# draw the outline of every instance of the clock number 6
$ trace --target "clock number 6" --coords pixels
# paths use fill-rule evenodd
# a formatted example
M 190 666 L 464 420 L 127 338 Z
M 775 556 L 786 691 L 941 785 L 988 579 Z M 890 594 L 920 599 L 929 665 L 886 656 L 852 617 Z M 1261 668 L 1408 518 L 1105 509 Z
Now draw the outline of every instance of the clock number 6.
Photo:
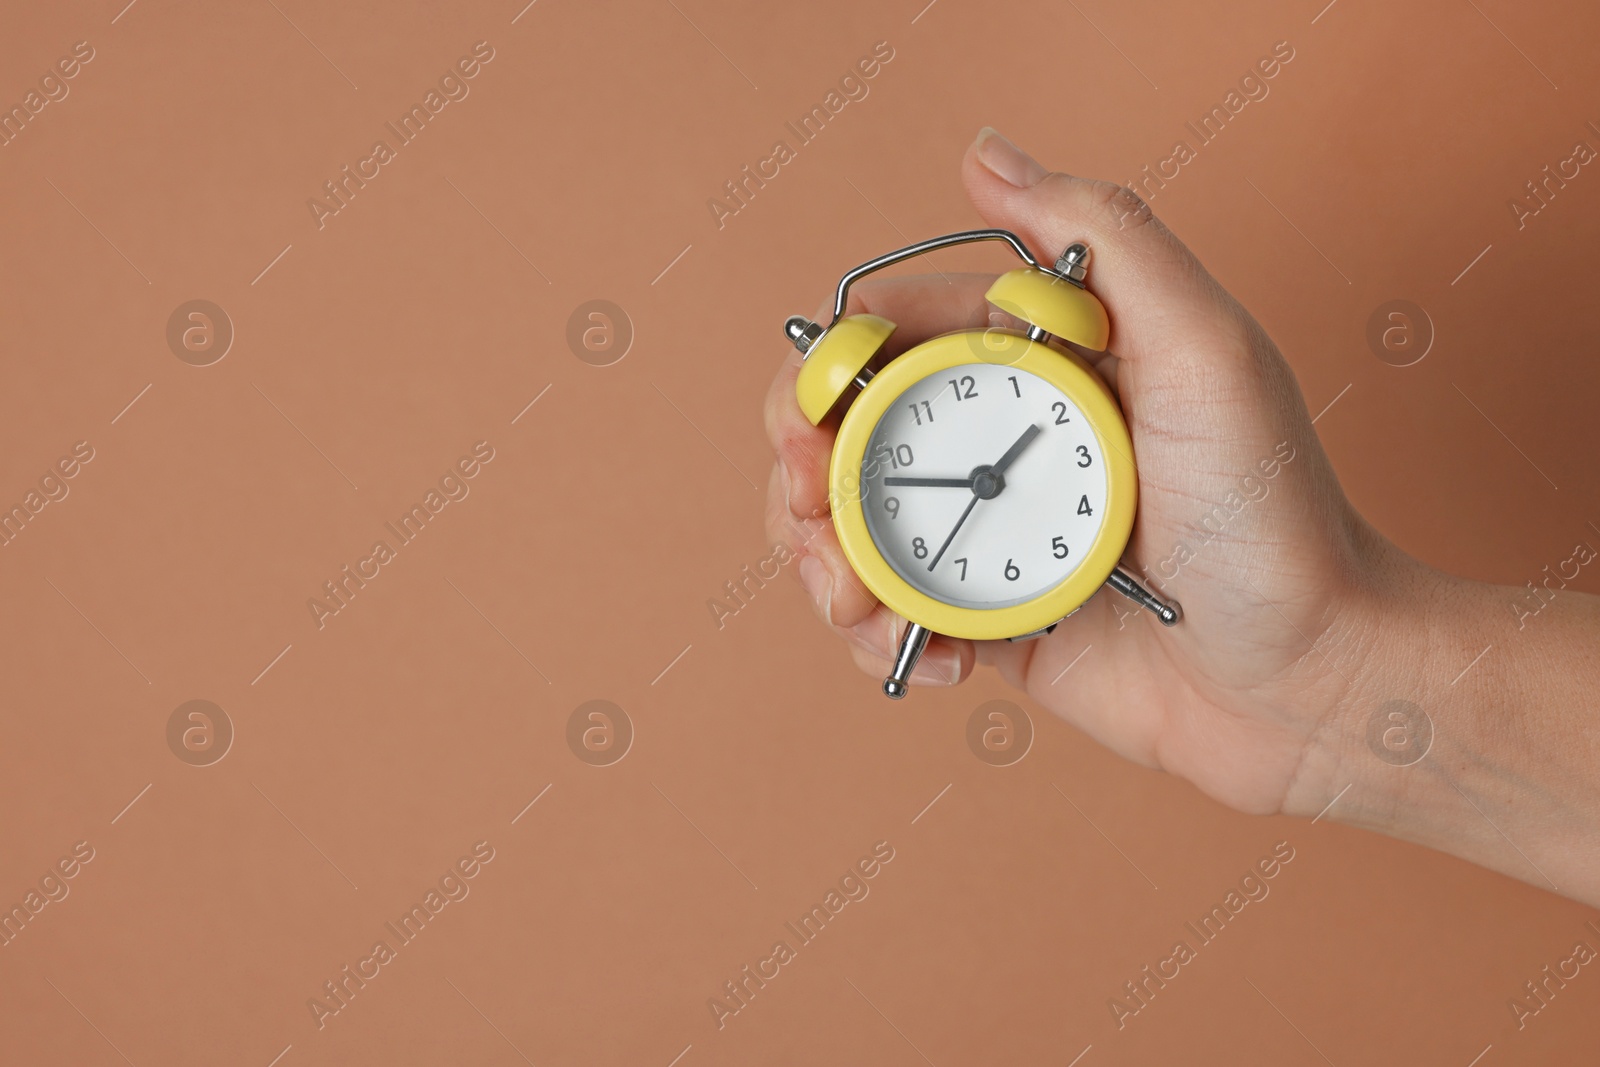
M 1009 581 L 1017 581 L 1020 577 L 1020 569 L 1016 567 L 1012 559 L 1008 559 L 1004 569 L 1004 576 Z

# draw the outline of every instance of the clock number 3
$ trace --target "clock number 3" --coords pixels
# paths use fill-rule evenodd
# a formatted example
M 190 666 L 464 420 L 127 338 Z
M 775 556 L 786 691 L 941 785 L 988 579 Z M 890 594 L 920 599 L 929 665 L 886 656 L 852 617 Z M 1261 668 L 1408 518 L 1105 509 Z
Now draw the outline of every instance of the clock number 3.
M 1081 468 L 1086 468 L 1091 465 L 1092 460 L 1087 447 L 1083 445 L 1076 446 L 1076 451 L 1080 457 L 1080 459 L 1077 465 Z

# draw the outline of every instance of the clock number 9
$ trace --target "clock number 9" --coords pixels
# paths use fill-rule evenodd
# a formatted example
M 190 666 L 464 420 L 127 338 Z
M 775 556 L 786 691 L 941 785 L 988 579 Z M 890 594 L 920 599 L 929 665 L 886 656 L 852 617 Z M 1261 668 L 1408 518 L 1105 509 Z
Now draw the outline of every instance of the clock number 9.
M 900 505 L 897 497 L 887 497 L 884 501 L 884 506 L 891 519 L 897 518 Z
M 1083 445 L 1076 446 L 1076 451 L 1080 457 L 1080 459 L 1077 465 L 1081 468 L 1086 468 L 1091 465 L 1092 460 L 1087 448 Z

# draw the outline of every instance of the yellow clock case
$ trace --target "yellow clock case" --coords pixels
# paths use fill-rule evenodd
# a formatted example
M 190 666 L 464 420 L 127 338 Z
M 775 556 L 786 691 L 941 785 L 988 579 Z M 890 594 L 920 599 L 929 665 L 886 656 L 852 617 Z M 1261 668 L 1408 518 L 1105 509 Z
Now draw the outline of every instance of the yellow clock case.
M 990 329 L 960 331 L 931 339 L 897 357 L 871 379 L 845 412 L 833 450 L 830 468 L 830 499 L 836 531 L 847 559 L 867 587 L 887 608 L 910 621 L 951 637 L 986 640 L 1011 638 L 1042 629 L 1071 613 L 1097 591 L 1116 567 L 1130 537 L 1137 506 L 1137 476 L 1131 439 L 1120 410 L 1107 384 L 1075 353 L 1056 349 L 1018 333 Z M 861 470 L 869 440 L 882 416 L 908 388 L 925 378 L 967 363 L 1000 363 L 1029 372 L 1055 386 L 1080 408 L 1098 439 L 1105 462 L 1106 498 L 1100 531 L 1077 568 L 1058 584 L 1029 602 L 997 609 L 977 609 L 950 605 L 921 592 L 900 577 L 880 553 L 868 530 L 861 500 Z M 837 396 L 836 392 L 821 409 L 819 419 Z

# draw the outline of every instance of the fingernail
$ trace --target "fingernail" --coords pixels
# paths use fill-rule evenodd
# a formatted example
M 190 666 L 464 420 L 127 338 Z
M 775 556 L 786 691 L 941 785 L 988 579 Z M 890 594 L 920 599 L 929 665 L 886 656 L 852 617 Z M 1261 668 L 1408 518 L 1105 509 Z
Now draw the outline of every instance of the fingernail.
M 927 653 L 921 658 L 913 672 L 913 680 L 952 686 L 958 680 L 960 671 L 960 655 L 953 651 L 940 650 Z
M 1042 180 L 1049 172 L 1030 156 L 993 128 L 985 126 L 980 132 L 975 143 L 977 158 L 990 170 L 1007 183 L 1018 188 L 1028 188 Z
M 832 580 L 825 565 L 814 555 L 806 555 L 801 560 L 799 566 L 799 575 L 801 583 L 813 600 L 823 618 L 832 626 L 831 603 Z

